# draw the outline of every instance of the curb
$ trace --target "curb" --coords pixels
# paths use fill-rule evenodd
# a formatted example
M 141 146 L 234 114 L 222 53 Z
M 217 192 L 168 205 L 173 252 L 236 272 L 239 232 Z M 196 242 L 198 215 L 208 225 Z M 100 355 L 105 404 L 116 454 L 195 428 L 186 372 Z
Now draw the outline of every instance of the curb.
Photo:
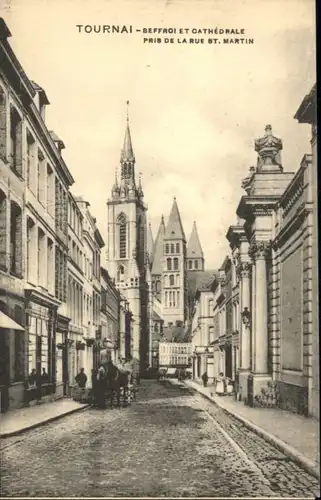
M 90 405 L 88 403 L 87 405 L 80 408 L 75 408 L 66 412 L 47 419 L 36 423 L 15 431 L 4 433 L 0 433 L 0 439 L 16 436 L 20 435 L 28 431 L 45 425 L 51 423 L 64 417 L 72 414 L 78 412 L 88 409 Z M 1 420 L 0 422 L 0 427 L 1 425 Z
M 215 404 L 227 413 L 234 417 L 250 430 L 254 432 L 258 435 L 277 448 L 286 455 L 288 456 L 297 464 L 308 473 L 320 481 L 320 469 L 317 463 L 310 460 L 293 447 L 287 444 L 277 437 L 274 436 L 245 418 L 227 409 L 209 395 L 200 391 L 196 388 L 190 385 L 185 383 L 186 386 L 194 390 L 214 404 Z

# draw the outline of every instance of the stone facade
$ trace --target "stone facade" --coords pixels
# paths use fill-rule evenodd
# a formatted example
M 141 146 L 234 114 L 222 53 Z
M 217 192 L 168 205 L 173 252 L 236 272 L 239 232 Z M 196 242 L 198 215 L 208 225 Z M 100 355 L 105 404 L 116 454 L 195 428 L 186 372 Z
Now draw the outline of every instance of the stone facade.
M 181 343 L 173 342 L 159 342 L 159 367 L 186 367 L 190 366 L 192 357 L 193 347 L 192 343 L 187 343 L 179 342 Z
M 1 412 L 35 403 L 40 400 L 46 401 L 69 395 L 80 367 L 84 367 L 90 387 L 92 369 L 98 361 L 98 349 L 101 332 L 101 250 L 104 244 L 95 220 L 90 213 L 87 203 L 82 199 L 73 197 L 69 190 L 74 181 L 62 155 L 64 143 L 53 131 L 49 131 L 45 122 L 45 108 L 50 103 L 44 90 L 28 78 L 8 43 L 8 39 L 11 35 L 5 23 L 0 24 L 0 55 L 2 63 L 0 71 L 0 309 L 7 326 L 10 319 L 15 321 L 15 330 L 1 325 L 0 346 L 1 376 L 0 380 Z M 123 301 L 119 294 L 107 287 L 107 302 L 116 297 L 117 309 L 123 310 L 127 347 L 131 340 L 131 318 L 129 309 L 120 305 Z
M 264 137 L 255 141 L 255 148 L 258 154 L 257 168 L 251 167 L 249 176 L 242 182 L 247 194 L 241 200 L 237 210 L 240 219 L 238 226 L 231 226 L 227 235 L 233 253 L 237 259 L 240 279 L 239 288 L 239 299 L 241 307 L 239 368 L 236 396 L 252 406 L 276 406 L 304 415 L 319 418 L 319 381 L 318 336 L 317 233 L 316 147 L 315 88 L 305 99 L 296 114 L 298 121 L 312 124 L 312 153 L 304 156 L 296 173 L 284 173 L 280 155 L 283 141 L 273 136 L 271 127 L 267 125 Z

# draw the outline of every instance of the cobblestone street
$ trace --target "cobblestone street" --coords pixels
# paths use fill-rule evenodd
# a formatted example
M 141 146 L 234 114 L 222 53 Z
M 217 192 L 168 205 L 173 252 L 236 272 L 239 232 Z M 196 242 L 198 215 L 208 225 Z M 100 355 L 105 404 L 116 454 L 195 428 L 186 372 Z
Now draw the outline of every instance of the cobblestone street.
M 17 437 L 4 439 L 1 444 L 1 496 L 175 496 L 250 497 L 288 497 L 313 498 L 318 492 L 318 481 L 307 474 L 279 451 L 247 429 L 240 423 L 190 389 L 159 384 L 155 381 L 142 381 L 137 401 L 128 408 L 108 410 L 89 409 Z

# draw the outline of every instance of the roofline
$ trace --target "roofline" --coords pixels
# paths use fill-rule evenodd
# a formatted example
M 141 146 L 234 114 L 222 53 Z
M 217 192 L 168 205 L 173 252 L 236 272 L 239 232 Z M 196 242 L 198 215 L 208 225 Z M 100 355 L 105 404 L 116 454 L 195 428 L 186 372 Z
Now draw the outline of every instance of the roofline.
M 96 228 L 94 232 L 94 235 L 95 239 L 100 247 L 101 248 L 103 248 L 105 245 L 105 243 L 98 228 Z
M 2 52 L 6 61 L 14 72 L 15 76 L 19 79 L 19 87 L 18 92 L 21 98 L 22 94 L 28 105 L 28 114 L 36 126 L 41 137 L 44 141 L 50 152 L 54 160 L 56 165 L 60 170 L 65 180 L 69 186 L 74 183 L 74 179 L 59 152 L 54 142 L 51 137 L 49 132 L 33 100 L 36 94 L 36 91 L 17 58 L 6 38 L 0 40 L 0 52 Z M 1 29 L 9 31 L 3 19 L 1 18 L 4 25 L 0 22 L 0 39 L 1 37 Z M 12 87 L 16 90 L 16 82 L 12 82 L 11 78 Z M 23 98 L 22 99 L 22 103 L 24 103 Z
M 317 119 L 316 105 L 317 97 L 317 88 L 315 83 L 312 88 L 310 92 L 304 97 L 299 107 L 294 116 L 294 119 L 298 119 L 299 123 L 304 123 L 309 124 L 316 123 Z

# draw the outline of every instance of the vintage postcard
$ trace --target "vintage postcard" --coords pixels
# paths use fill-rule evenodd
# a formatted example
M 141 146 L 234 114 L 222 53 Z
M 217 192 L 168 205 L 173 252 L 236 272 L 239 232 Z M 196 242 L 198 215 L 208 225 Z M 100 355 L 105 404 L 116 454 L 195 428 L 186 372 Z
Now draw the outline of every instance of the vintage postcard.
M 0 0 L 0 468 L 2 497 L 187 498 L 317 498 L 320 493 L 319 428 L 319 371 L 317 161 L 316 17 L 314 0 Z

